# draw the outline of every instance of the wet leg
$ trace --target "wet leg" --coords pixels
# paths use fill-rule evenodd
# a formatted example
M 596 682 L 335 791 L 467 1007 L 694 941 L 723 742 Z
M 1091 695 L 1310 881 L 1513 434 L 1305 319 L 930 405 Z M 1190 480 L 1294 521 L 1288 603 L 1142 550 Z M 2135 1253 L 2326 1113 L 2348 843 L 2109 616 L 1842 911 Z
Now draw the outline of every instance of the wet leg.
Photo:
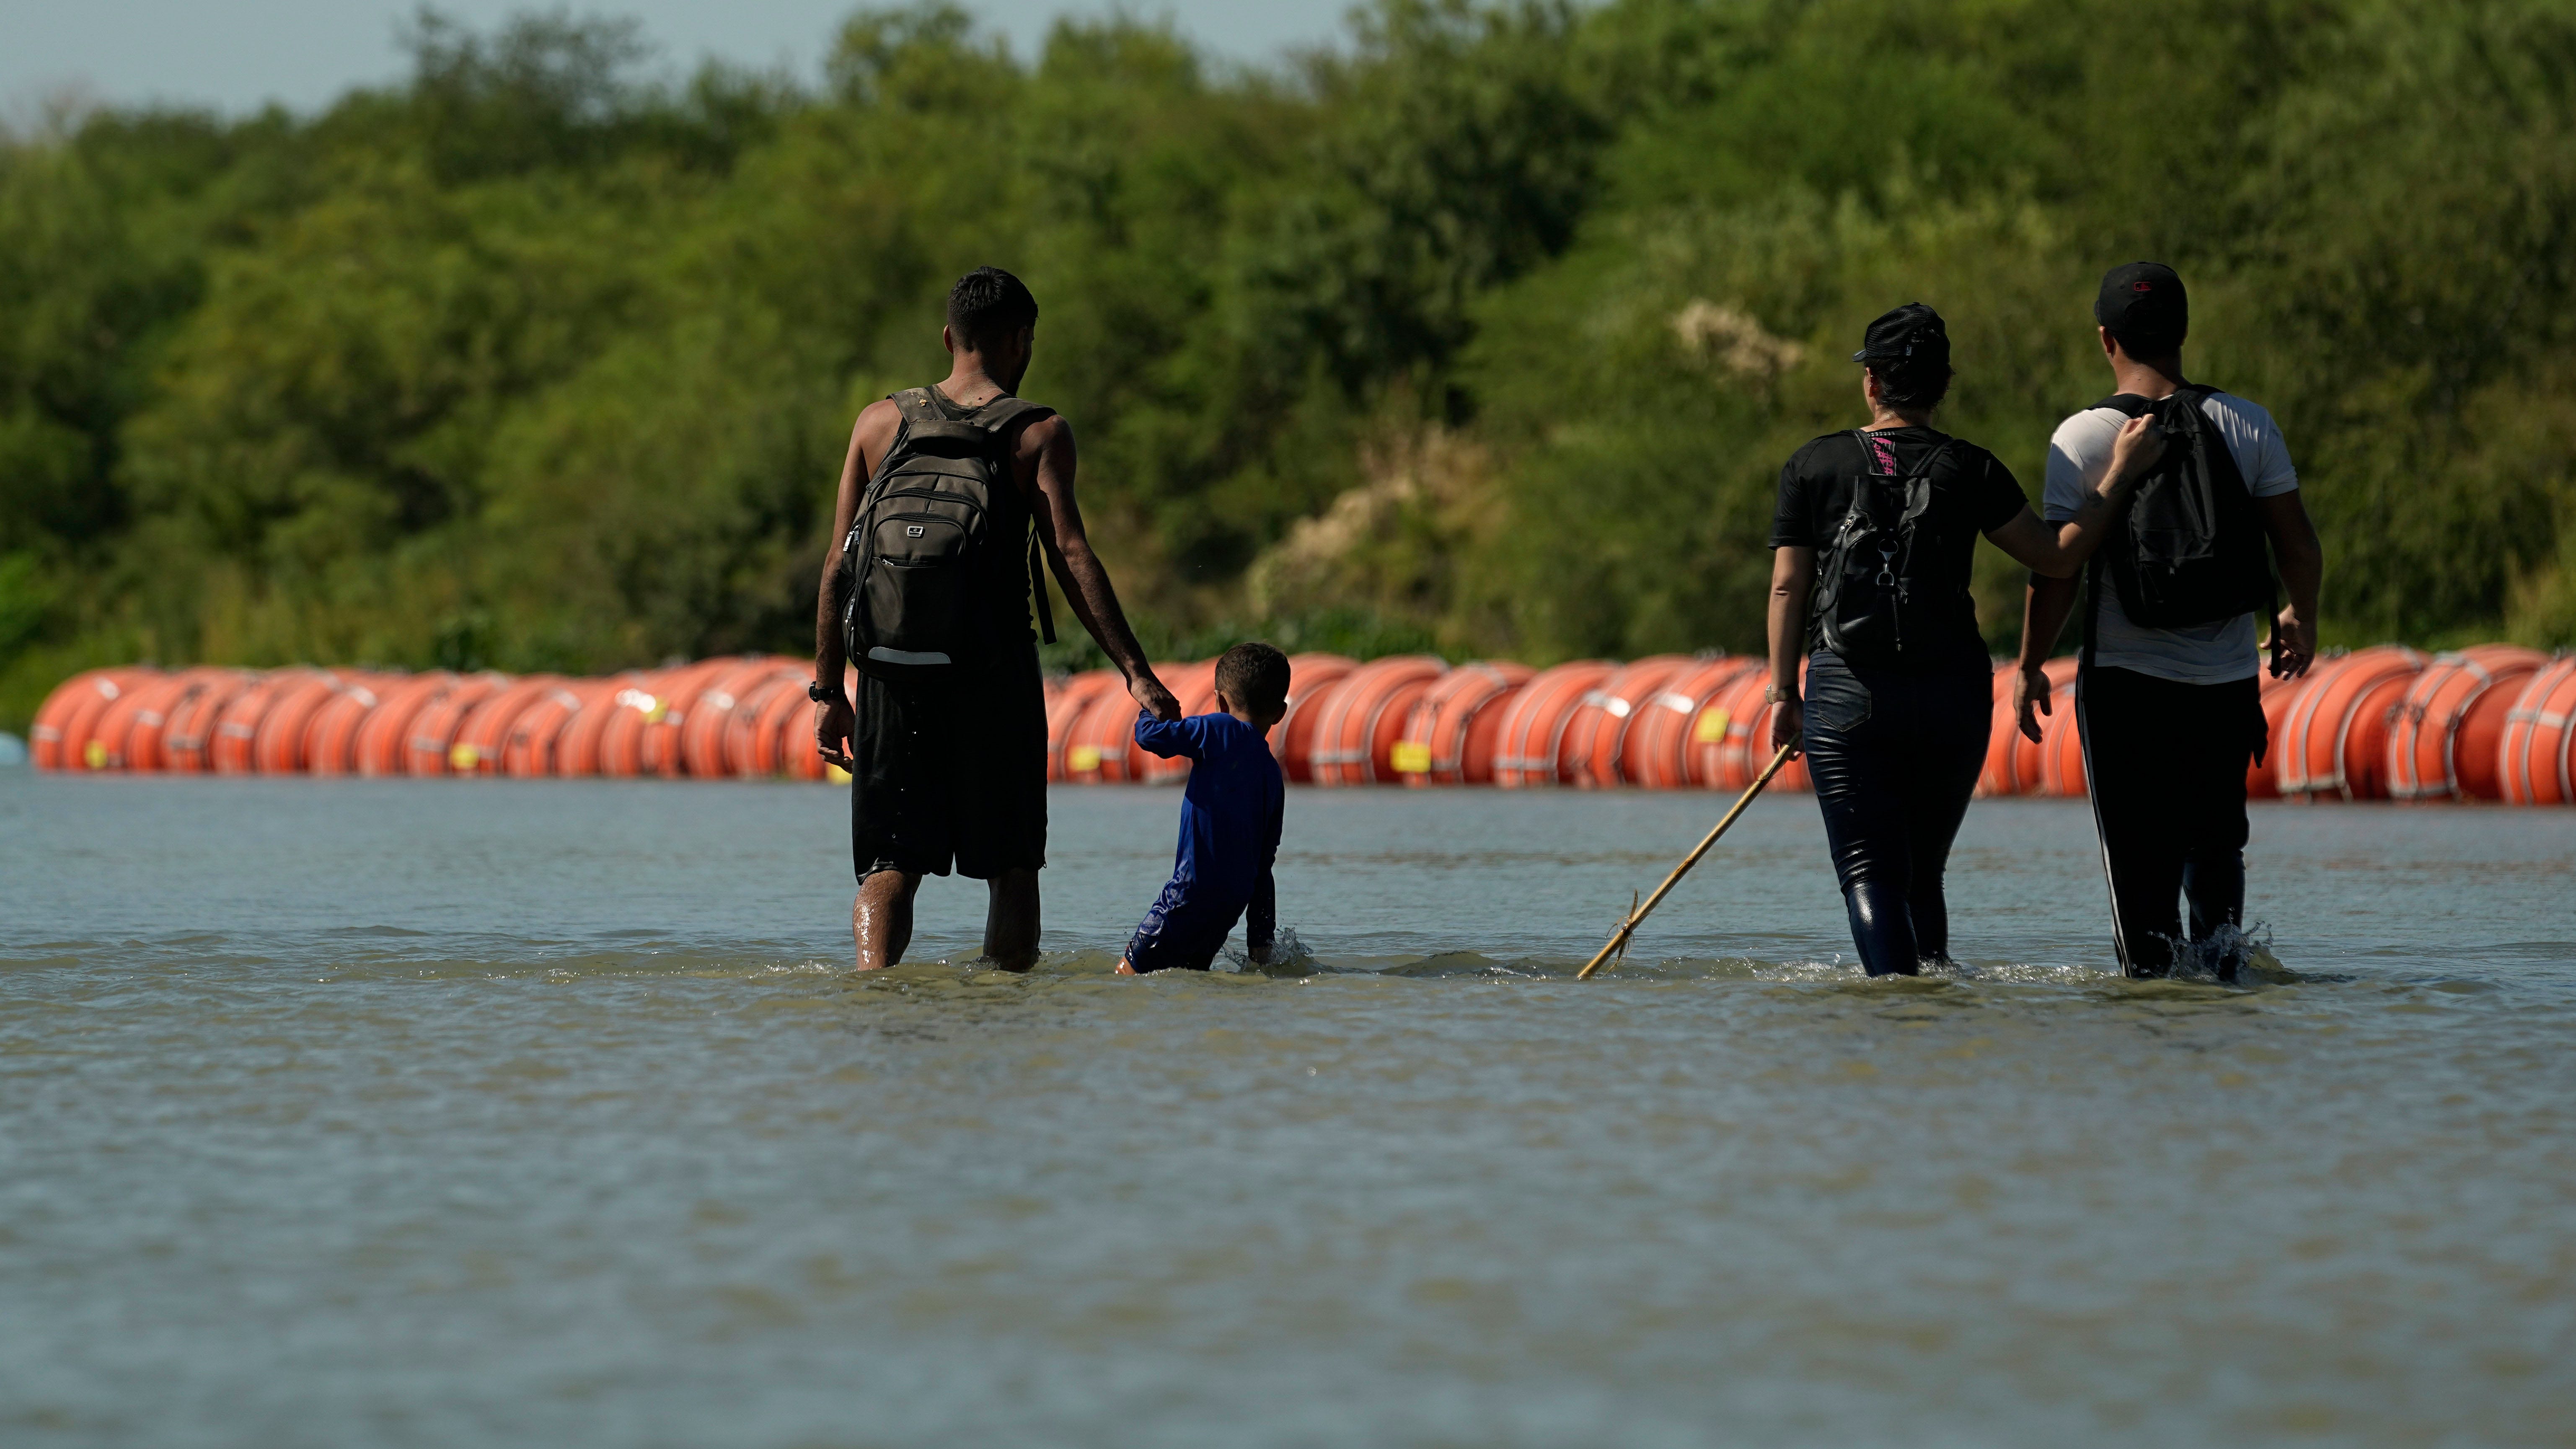
M 983 945 L 984 955 L 1002 970 L 1029 971 L 1037 959 L 1040 933 L 1040 896 L 1037 871 L 1024 869 L 1002 871 L 988 881 L 988 916 Z
M 873 872 L 863 879 L 853 906 L 852 924 L 856 954 L 856 969 L 864 972 L 898 964 L 908 947 L 914 922 L 914 901 L 922 877 L 917 874 L 888 869 Z
M 1882 878 L 1863 878 L 1844 888 L 1847 916 L 1857 949 L 1868 975 L 1919 975 L 1921 956 L 1906 891 L 1901 885 Z

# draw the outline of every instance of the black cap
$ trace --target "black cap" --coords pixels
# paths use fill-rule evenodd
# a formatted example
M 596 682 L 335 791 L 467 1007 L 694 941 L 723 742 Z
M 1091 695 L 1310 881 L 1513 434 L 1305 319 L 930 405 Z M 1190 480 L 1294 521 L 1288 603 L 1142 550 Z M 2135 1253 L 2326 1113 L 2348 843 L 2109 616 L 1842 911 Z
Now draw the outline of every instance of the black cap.
M 2183 282 L 2172 268 L 2157 262 L 2135 262 L 2114 267 L 2104 275 L 2095 308 L 2097 323 L 2124 341 L 2161 348 L 2180 346 L 2188 332 L 2188 302 Z
M 1949 362 L 1950 350 L 1944 321 L 1936 311 L 1923 303 L 1910 303 L 1887 312 L 1872 322 L 1865 332 L 1863 349 L 1853 354 L 1853 362 L 1909 361 L 1946 368 Z

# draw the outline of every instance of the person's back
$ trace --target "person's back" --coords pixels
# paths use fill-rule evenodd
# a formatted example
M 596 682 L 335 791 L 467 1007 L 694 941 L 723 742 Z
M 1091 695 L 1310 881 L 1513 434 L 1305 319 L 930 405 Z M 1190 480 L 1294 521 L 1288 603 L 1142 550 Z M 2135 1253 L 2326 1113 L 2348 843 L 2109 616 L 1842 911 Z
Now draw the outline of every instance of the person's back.
M 2298 478 L 2277 425 L 2259 404 L 2185 380 L 2179 356 L 2189 325 L 2181 279 L 2161 264 L 2129 263 L 2105 275 L 2095 317 L 2117 392 L 2064 420 L 2051 441 L 2044 507 L 2052 520 L 2074 504 L 2108 460 L 2111 440 L 2128 417 L 2160 416 L 2176 441 L 2159 476 L 2153 475 L 2081 581 L 2034 578 L 2027 603 L 2017 696 L 2022 730 L 2037 739 L 2035 712 L 2049 709 L 2044 662 L 2070 614 L 2083 614 L 2076 715 L 2114 911 L 2116 950 L 2128 975 L 2167 975 L 2179 944 L 2207 944 L 2243 922 L 2246 768 L 2267 749 L 2256 616 L 2272 603 L 2267 543 L 2290 601 L 2273 621 L 2271 672 L 2286 678 L 2304 672 L 2313 653 L 2322 553 L 2298 495 Z M 2231 945 L 2213 965 L 2221 976 L 2233 975 L 2241 953 Z M 2189 898 L 2188 933 L 2177 898 Z
M 1220 659 L 1215 678 L 1219 712 L 1166 721 L 1140 713 L 1133 735 L 1141 747 L 1159 756 L 1189 758 L 1193 763 L 1185 788 L 1173 875 L 1131 939 L 1118 971 L 1132 975 L 1167 969 L 1207 969 L 1238 919 L 1246 918 L 1247 949 L 1255 961 L 1267 960 L 1275 929 L 1275 888 L 1272 874 L 1284 817 L 1284 778 L 1265 738 L 1284 711 L 1290 669 L 1283 654 L 1265 643 L 1238 644 Z

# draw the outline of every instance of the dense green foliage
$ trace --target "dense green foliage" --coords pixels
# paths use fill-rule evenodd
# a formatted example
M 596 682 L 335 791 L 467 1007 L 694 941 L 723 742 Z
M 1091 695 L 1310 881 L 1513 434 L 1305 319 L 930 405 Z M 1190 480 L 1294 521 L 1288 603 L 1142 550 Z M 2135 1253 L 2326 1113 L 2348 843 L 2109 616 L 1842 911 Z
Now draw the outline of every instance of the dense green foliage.
M 1594 8 L 1382 0 L 1340 52 L 1271 72 L 1224 72 L 1150 25 L 1065 23 L 1025 66 L 951 8 L 861 12 L 844 26 L 820 87 L 720 69 L 658 83 L 627 28 L 534 19 L 479 37 L 423 15 L 413 79 L 306 116 L 97 111 L 0 145 L 0 723 L 18 721 L 67 668 L 123 658 L 599 669 L 715 650 L 804 647 L 833 478 L 853 411 L 871 397 L 939 375 L 938 300 L 957 272 L 990 261 L 1026 276 L 1045 308 L 1029 392 L 1076 421 L 1093 526 L 1150 639 L 1182 649 L 1255 627 L 1293 643 L 1566 656 L 1756 643 L 1772 477 L 1799 441 L 1860 419 L 1850 349 L 1868 316 L 1919 299 L 1949 315 L 1961 373 L 1944 425 L 1996 448 L 2033 490 L 2056 418 L 2108 390 L 2087 313 L 2102 268 L 2143 255 L 2174 262 L 2194 286 L 2193 373 L 2266 402 L 2283 422 L 2329 548 L 2327 639 L 2576 638 L 2576 16 L 2545 0 L 2181 0 L 2152 14 L 2098 0 L 1624 0 Z M 1998 644 L 2017 627 L 2017 576 L 1988 550 L 1980 600 Z

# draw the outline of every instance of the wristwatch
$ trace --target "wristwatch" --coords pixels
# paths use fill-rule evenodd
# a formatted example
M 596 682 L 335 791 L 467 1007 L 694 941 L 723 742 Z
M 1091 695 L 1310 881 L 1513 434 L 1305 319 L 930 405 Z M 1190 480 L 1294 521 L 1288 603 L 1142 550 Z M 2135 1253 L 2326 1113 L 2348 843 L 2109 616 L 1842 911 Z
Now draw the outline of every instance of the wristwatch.
M 1800 701 L 1800 696 L 1794 691 L 1784 691 L 1776 687 L 1765 687 L 1765 702 L 1775 704 Z
M 837 686 L 827 686 L 819 681 L 811 681 L 806 692 L 810 700 L 819 703 L 827 703 L 843 698 L 842 690 Z

